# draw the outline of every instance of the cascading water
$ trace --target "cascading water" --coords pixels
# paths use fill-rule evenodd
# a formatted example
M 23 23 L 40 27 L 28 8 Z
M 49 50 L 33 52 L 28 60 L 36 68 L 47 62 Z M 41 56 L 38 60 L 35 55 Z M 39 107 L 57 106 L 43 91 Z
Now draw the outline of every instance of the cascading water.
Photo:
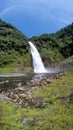
M 32 56 L 33 64 L 34 72 L 37 73 L 47 73 L 47 71 L 44 66 L 41 58 L 39 53 L 36 48 L 33 44 L 33 43 L 29 41 L 28 44 L 29 42 L 31 54 Z

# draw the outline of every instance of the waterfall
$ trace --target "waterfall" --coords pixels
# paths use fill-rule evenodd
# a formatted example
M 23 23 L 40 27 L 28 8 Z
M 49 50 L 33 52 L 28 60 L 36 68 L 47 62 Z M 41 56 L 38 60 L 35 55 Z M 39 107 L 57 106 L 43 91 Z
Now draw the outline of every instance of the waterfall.
M 28 42 L 30 46 L 30 50 L 31 52 L 33 65 L 34 71 L 36 73 L 47 73 L 47 71 L 44 66 L 42 60 L 38 51 L 35 46 L 34 46 L 32 42 L 28 41 L 30 42 Z

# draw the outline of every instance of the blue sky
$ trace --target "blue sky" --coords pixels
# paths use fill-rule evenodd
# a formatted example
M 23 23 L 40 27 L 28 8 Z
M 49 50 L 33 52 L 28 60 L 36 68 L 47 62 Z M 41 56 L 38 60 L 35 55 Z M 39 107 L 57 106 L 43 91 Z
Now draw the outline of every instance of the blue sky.
M 0 18 L 5 21 L 9 23 L 10 23 L 16 27 L 28 37 L 37 36 L 46 33 L 53 33 L 66 26 L 72 23 L 73 21 L 73 0 L 1 0 L 0 3 Z

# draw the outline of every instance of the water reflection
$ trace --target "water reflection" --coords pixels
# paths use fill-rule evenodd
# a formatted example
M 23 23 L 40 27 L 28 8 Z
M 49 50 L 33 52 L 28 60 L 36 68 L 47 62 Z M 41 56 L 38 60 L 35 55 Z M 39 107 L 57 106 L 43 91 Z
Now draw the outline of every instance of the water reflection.
M 5 90 L 7 90 L 9 88 L 20 87 L 26 85 L 27 81 L 29 82 L 30 80 L 35 79 L 40 79 L 47 75 L 51 75 L 49 74 L 42 73 L 40 74 L 35 74 L 20 76 L 16 76 L 4 77 L 0 77 L 0 89 Z
M 10 77 L 12 76 L 8 77 L 0 77 L 0 88 L 5 89 L 7 89 L 11 87 L 18 87 L 16 86 L 20 87 L 18 86 L 23 86 L 26 82 L 32 79 L 32 74 L 31 76 L 27 75 L 23 76 L 16 76 Z

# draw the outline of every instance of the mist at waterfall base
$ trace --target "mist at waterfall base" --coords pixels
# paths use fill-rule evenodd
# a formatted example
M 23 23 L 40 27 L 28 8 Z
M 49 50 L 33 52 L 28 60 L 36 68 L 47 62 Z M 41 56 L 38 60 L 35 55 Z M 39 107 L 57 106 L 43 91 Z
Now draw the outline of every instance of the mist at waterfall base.
M 42 74 L 55 73 L 55 70 L 54 70 L 50 68 L 45 68 L 45 67 L 42 60 L 38 51 L 32 42 L 28 41 L 28 42 L 30 46 L 31 55 L 32 55 L 33 69 L 34 73 L 39 74 L 41 74 L 42 72 Z M 56 69 L 56 71 L 57 71 L 57 70 Z

